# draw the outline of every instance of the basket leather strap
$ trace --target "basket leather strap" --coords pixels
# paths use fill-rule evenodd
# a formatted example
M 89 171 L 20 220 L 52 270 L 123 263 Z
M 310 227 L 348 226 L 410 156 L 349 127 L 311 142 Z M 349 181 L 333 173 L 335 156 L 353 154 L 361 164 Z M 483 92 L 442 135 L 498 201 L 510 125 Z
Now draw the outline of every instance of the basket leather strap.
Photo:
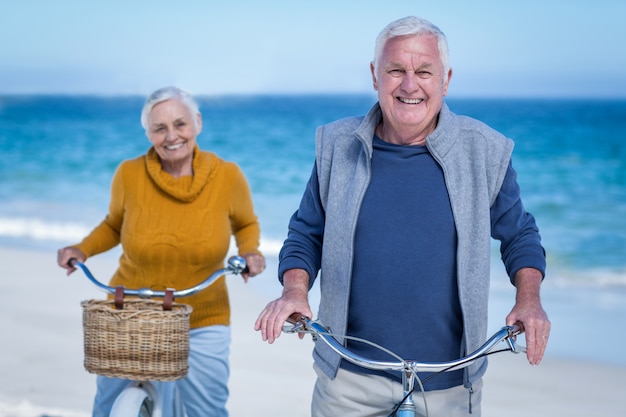
M 123 309 L 124 299 L 124 287 L 120 286 L 119 286 L 115 288 L 115 295 L 114 302 L 116 309 L 121 310 Z
M 168 311 L 172 310 L 172 306 L 174 299 L 174 289 L 170 288 L 166 288 L 165 295 L 163 299 L 163 310 Z

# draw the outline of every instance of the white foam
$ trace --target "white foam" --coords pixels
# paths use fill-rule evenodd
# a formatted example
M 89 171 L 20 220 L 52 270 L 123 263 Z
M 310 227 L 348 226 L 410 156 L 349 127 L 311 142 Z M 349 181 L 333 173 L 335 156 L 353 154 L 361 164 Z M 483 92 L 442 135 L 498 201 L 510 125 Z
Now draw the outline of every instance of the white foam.
M 22 402 L 15 404 L 0 403 L 0 417 L 35 417 L 48 416 L 71 417 L 88 417 L 92 414 L 88 411 L 83 411 L 46 407 L 35 405 L 27 401 L 22 401 Z
M 260 244 L 260 251 L 266 256 L 276 256 L 278 255 L 283 243 L 283 241 L 264 239 L 262 237 Z
M 90 228 L 78 223 L 72 222 L 47 221 L 39 218 L 17 217 L 16 218 L 0 217 L 0 237 L 5 237 L 40 240 L 63 241 L 74 241 L 82 239 L 90 230 Z

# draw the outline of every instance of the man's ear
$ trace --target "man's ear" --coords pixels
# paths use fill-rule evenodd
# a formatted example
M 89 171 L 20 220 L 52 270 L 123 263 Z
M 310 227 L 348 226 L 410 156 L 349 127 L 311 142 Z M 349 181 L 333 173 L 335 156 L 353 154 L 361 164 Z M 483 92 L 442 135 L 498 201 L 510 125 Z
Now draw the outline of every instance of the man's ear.
M 376 77 L 375 70 L 374 62 L 371 62 L 370 65 L 370 69 L 372 77 L 373 87 L 376 92 L 378 89 L 377 81 Z
M 448 72 L 447 77 L 444 83 L 444 88 L 443 95 L 446 96 L 449 85 L 450 80 L 452 76 L 452 69 L 450 68 Z

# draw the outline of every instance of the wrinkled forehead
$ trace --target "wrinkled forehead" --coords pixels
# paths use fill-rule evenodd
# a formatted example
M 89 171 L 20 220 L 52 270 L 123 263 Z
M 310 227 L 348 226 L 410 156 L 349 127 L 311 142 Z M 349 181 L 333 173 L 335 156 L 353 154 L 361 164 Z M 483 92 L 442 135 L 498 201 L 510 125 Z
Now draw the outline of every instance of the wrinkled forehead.
M 151 119 L 162 117 L 164 116 L 178 118 L 192 118 L 193 116 L 192 110 L 181 100 L 177 98 L 172 98 L 160 102 L 155 104 L 150 110 L 148 114 L 148 118 Z
M 438 46 L 438 41 L 433 35 L 427 34 L 422 35 L 405 35 L 393 37 L 387 40 L 383 48 L 380 58 L 380 64 L 386 65 L 391 63 L 407 65 L 410 64 L 417 67 L 427 64 L 428 65 L 442 67 L 442 58 Z
M 146 131 L 158 125 L 166 125 L 180 121 L 192 124 L 197 129 L 199 126 L 199 112 L 195 115 L 189 105 L 183 100 L 176 98 L 172 98 L 154 104 L 150 110 L 146 115 Z

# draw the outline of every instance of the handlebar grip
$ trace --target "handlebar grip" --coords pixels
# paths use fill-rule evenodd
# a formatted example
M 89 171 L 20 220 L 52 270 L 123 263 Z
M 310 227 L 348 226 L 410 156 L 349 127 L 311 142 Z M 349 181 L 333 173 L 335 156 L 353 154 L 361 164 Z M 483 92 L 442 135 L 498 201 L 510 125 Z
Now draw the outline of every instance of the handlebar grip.
M 283 325 L 283 332 L 288 333 L 299 333 L 308 331 L 309 327 L 312 322 L 309 318 L 299 313 L 294 313 L 288 317 Z
M 516 335 L 524 333 L 525 330 L 523 324 L 520 322 L 516 322 L 516 323 L 510 326 L 512 335 L 513 334 Z
M 294 313 L 288 317 L 286 321 L 291 324 L 296 325 L 296 324 L 305 323 L 311 319 L 299 313 Z

